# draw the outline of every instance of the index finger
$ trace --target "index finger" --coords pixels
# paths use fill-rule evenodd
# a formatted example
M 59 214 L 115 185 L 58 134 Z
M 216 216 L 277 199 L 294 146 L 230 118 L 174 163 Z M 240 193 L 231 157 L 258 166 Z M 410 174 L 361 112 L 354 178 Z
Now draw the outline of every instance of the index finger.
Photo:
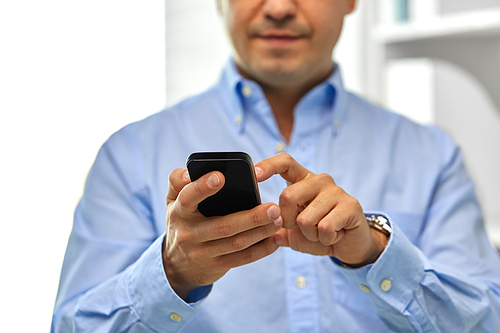
M 294 183 L 298 182 L 302 180 L 308 175 L 309 171 L 301 165 L 287 153 L 281 153 L 263 160 L 259 162 L 255 165 L 255 170 L 258 182 L 261 182 L 268 179 L 275 174 L 281 175 L 287 182 Z
M 167 204 L 170 202 L 175 201 L 180 192 L 190 181 L 188 173 L 186 168 L 177 168 L 172 171 L 169 175 L 168 185 L 167 200 Z

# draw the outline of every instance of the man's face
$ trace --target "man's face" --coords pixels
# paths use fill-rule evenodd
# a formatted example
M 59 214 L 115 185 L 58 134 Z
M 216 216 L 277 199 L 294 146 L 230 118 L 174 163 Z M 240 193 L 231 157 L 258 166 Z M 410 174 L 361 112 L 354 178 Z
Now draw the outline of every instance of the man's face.
M 330 73 L 332 66 L 332 51 L 340 35 L 344 16 L 353 11 L 356 0 L 217 0 L 220 14 L 223 16 L 227 30 L 235 51 L 235 61 L 240 68 L 249 77 L 271 85 L 293 85 L 313 80 L 319 75 L 324 75 Z

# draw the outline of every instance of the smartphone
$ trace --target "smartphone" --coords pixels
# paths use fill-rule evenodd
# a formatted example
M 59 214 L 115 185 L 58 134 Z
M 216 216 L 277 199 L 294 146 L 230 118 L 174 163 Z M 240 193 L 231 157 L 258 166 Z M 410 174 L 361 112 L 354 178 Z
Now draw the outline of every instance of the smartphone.
M 225 176 L 225 184 L 218 192 L 199 203 L 198 210 L 204 215 L 208 217 L 213 216 L 222 216 L 244 210 L 252 209 L 261 203 L 259 191 L 252 160 L 248 154 L 243 152 L 195 152 L 189 156 L 186 163 L 191 181 L 194 181 L 206 174 L 213 171 L 219 171 Z

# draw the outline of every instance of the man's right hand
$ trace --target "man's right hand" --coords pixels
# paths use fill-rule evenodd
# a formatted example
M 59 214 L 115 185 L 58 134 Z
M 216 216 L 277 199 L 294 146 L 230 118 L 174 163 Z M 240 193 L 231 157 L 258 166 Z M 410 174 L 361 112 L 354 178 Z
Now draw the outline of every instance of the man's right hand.
M 204 199 L 214 194 L 224 186 L 224 176 L 219 172 L 212 172 L 203 176 L 194 182 L 190 182 L 186 169 L 175 169 L 169 176 L 169 186 L 167 198 L 166 234 L 163 250 L 163 262 L 166 275 L 173 290 L 182 298 L 186 300 L 191 292 L 198 287 L 209 285 L 221 278 L 229 269 L 256 261 L 271 254 L 278 249 L 281 242 L 281 236 L 275 233 L 282 227 L 282 219 L 279 207 L 273 203 L 262 204 L 250 210 L 219 217 L 205 217 L 197 209 L 199 203 Z

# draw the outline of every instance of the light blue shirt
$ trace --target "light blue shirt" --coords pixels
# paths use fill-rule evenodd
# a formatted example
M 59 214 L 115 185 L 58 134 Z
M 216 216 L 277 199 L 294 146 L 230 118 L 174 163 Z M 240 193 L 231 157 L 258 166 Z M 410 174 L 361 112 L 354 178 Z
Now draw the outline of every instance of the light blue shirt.
M 310 91 L 296 106 L 290 143 L 285 144 L 270 107 L 259 85 L 240 76 L 230 61 L 218 84 L 210 90 L 143 120 L 129 125 L 112 135 L 102 147 L 88 176 L 83 196 L 76 210 L 73 228 L 66 253 L 51 330 L 58 332 L 86 331 L 91 332 L 290 332 L 500 332 L 500 260 L 488 242 L 472 182 L 465 171 L 460 151 L 450 139 L 437 128 L 419 126 L 402 117 L 379 108 L 344 90 L 338 67 L 330 78 Z M 168 175 L 174 168 L 183 167 L 191 151 L 246 151 L 257 162 L 284 150 L 314 173 L 328 173 L 348 193 L 359 200 L 365 212 L 380 212 L 389 218 L 393 231 L 387 247 L 376 263 L 357 269 L 343 268 L 329 257 L 313 256 L 284 248 L 257 262 L 231 270 L 212 286 L 196 289 L 186 303 L 173 292 L 164 273 L 161 254 L 165 228 Z M 286 184 L 278 175 L 260 184 L 262 202 L 276 201 Z

